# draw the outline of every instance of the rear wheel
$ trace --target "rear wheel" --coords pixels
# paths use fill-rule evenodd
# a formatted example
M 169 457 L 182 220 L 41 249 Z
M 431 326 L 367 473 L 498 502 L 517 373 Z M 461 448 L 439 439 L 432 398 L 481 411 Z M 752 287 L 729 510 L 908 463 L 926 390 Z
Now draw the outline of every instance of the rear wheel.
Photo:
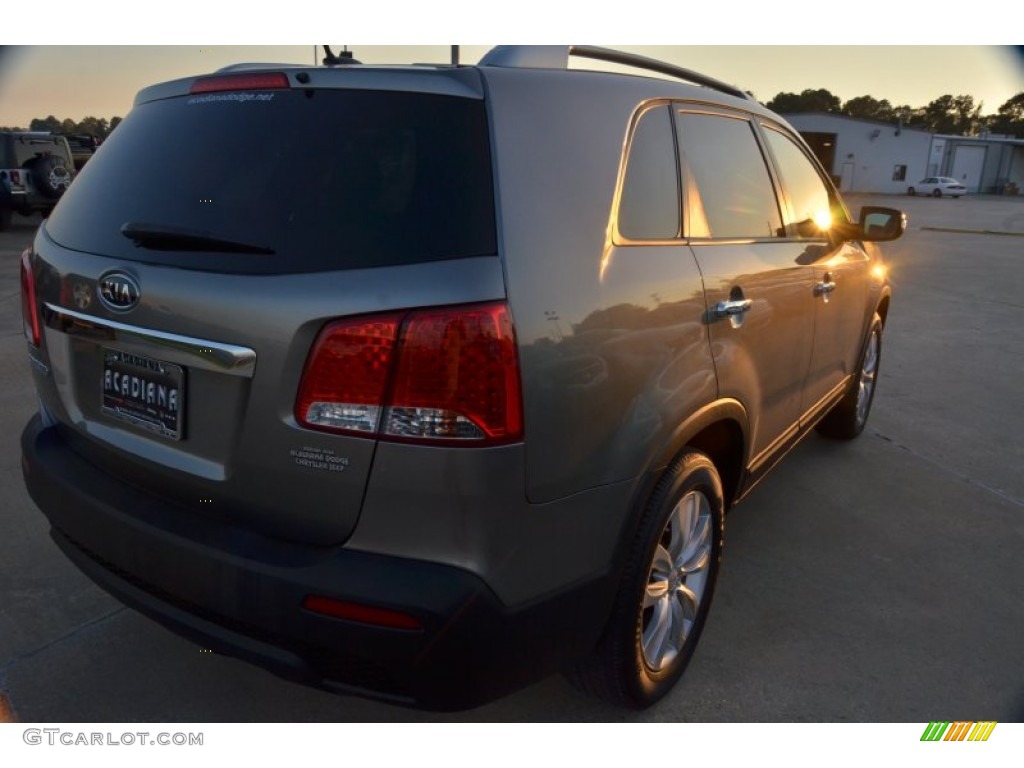
M 0 231 L 6 231 L 10 227 L 12 220 L 12 210 L 5 206 L 0 206 Z
M 882 320 L 876 313 L 873 319 L 868 338 L 861 359 L 860 368 L 851 388 L 845 396 L 817 426 L 817 431 L 826 436 L 841 439 L 852 439 L 860 435 L 866 424 L 870 411 L 877 382 L 881 352 Z
M 718 473 L 707 455 L 690 451 L 678 459 L 663 475 L 646 506 L 605 634 L 594 652 L 570 674 L 570 679 L 584 691 L 623 706 L 640 709 L 653 705 L 673 687 L 691 658 L 709 612 L 723 546 L 724 497 Z

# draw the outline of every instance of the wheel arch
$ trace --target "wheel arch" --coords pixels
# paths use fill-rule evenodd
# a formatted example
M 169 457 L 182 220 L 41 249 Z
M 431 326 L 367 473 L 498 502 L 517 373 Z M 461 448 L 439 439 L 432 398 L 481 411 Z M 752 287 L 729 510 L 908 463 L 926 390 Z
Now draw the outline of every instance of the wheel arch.
M 655 455 L 648 468 L 645 480 L 641 485 L 640 504 L 650 494 L 662 473 L 686 450 L 697 450 L 707 455 L 714 464 L 721 479 L 727 508 L 739 496 L 748 454 L 748 418 L 746 410 L 739 401 L 729 398 L 715 401 L 698 410 L 677 427 Z
M 883 330 L 887 322 L 887 317 L 891 301 L 891 291 L 888 286 L 885 286 L 877 302 L 874 313 L 878 315 L 882 322 Z M 868 322 L 870 327 L 871 318 L 869 315 Z
M 742 495 L 749 450 L 747 413 L 741 402 L 727 398 L 711 402 L 696 411 L 680 424 L 652 454 L 635 487 L 627 516 L 620 529 L 613 570 L 617 575 L 623 565 L 628 548 L 635 537 L 642 513 L 666 470 L 688 450 L 696 450 L 706 454 L 715 466 L 721 480 L 726 509 Z

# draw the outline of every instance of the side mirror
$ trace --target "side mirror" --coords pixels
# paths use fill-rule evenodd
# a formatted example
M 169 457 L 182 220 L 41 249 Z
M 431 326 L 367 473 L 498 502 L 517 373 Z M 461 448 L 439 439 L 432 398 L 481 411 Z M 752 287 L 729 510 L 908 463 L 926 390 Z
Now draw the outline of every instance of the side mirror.
M 867 241 L 890 241 L 895 240 L 902 236 L 907 226 L 907 217 L 905 213 L 899 210 L 885 207 L 869 206 L 863 206 L 860 213 L 858 237 L 852 238 Z

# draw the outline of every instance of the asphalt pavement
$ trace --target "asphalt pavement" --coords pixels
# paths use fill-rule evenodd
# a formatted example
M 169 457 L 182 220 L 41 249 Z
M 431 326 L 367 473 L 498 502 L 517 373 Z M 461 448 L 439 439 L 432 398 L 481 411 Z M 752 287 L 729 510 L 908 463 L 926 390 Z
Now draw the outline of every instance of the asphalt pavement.
M 728 516 L 722 574 L 705 634 L 682 683 L 659 705 L 643 713 L 624 712 L 585 697 L 557 676 L 469 713 L 438 715 L 303 688 L 239 661 L 207 653 L 108 597 L 70 565 L 49 539 L 46 522 L 23 490 L 18 438 L 35 405 L 21 327 L 17 257 L 39 221 L 19 220 L 0 242 L 0 718 L 50 722 L 159 721 L 809 721 L 926 722 L 938 720 L 1024 720 L 1024 443 L 1024 198 L 943 199 L 857 196 L 849 203 L 902 206 L 911 217 L 905 238 L 885 247 L 894 294 L 884 338 L 881 372 L 871 422 L 862 437 L 848 444 L 811 437 Z

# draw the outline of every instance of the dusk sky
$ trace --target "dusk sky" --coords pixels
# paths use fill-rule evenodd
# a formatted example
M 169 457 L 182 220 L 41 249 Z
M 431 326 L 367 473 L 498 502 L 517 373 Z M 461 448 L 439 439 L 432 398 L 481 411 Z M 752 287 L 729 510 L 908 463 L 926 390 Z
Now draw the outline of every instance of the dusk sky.
M 984 103 L 983 113 L 994 113 L 1003 102 L 1024 89 L 1024 58 L 1019 47 L 971 46 L 861 46 L 839 47 L 783 46 L 625 46 L 603 43 L 608 46 L 653 56 L 696 70 L 751 91 L 763 102 L 781 91 L 799 92 L 807 88 L 825 88 L 844 100 L 866 94 L 889 100 L 894 105 L 923 106 L 944 94 L 967 94 Z M 155 82 L 202 73 L 239 61 L 262 61 L 310 64 L 314 60 L 314 45 L 299 46 L 59 46 L 7 48 L 0 58 L 0 125 L 28 127 L 30 119 L 50 115 L 78 120 L 90 115 L 98 117 L 125 116 L 138 89 Z M 350 45 L 359 59 L 368 63 L 447 62 L 449 46 L 390 46 Z M 462 46 L 462 62 L 475 63 L 491 46 Z M 322 58 L 322 47 L 315 55 Z

